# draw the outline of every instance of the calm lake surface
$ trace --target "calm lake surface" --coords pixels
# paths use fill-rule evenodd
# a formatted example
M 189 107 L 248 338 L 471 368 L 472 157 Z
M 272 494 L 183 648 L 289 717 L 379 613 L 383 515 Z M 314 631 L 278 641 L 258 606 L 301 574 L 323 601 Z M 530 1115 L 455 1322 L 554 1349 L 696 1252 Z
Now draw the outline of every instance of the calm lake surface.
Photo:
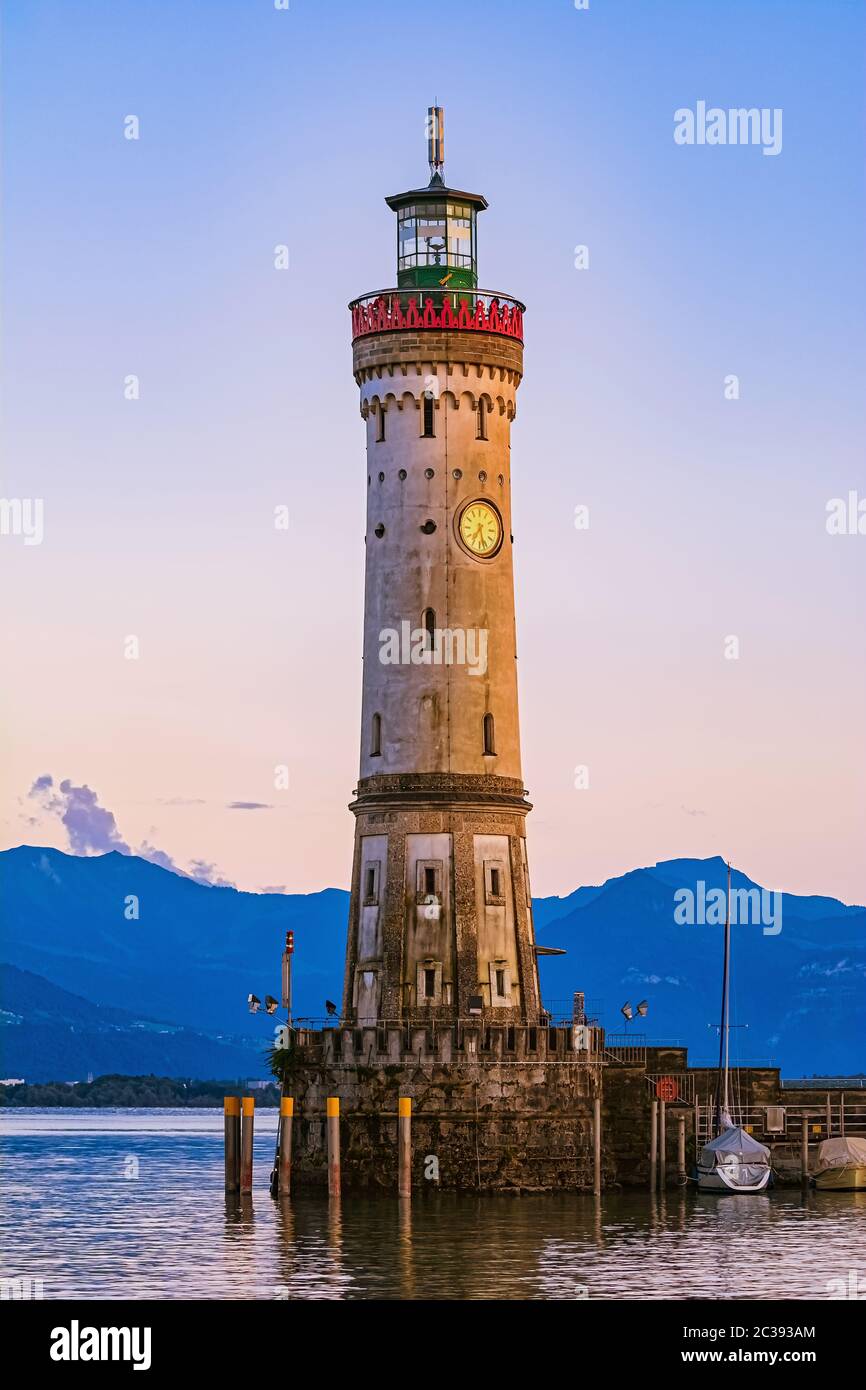
M 278 1205 L 267 1194 L 277 1123 L 276 1111 L 257 1113 L 255 1189 L 252 1200 L 225 1199 L 222 1110 L 56 1110 L 9 1110 L 0 1114 L 0 1179 L 4 1196 L 0 1238 L 3 1277 L 42 1279 L 45 1299 L 655 1299 L 828 1299 L 857 1272 L 866 1291 L 866 1193 L 800 1195 L 799 1189 L 777 1189 L 770 1195 L 714 1197 L 674 1192 L 654 1201 L 648 1193 L 514 1197 L 418 1196 L 407 1211 L 394 1199 L 345 1197 L 338 1205 L 309 1195 Z

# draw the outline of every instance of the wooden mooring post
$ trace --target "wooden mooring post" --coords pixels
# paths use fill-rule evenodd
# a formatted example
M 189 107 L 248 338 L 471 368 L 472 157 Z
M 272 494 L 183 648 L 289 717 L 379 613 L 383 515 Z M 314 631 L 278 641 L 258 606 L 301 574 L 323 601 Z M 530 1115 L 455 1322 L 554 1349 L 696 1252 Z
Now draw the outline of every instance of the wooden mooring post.
M 398 1101 L 398 1197 L 403 1198 L 411 1198 L 411 1170 L 412 1160 L 411 1127 L 412 1102 L 410 1097 L 399 1096 Z
M 292 1140 L 294 1101 L 292 1097 L 282 1097 L 280 1105 L 280 1130 L 278 1168 L 278 1194 L 280 1198 L 289 1197 L 291 1188 Z
M 340 1103 L 338 1097 L 328 1097 L 326 1101 L 328 1186 L 329 1198 L 339 1198 L 341 1190 L 340 1153 Z
M 676 1117 L 678 1129 L 677 1136 L 677 1152 L 678 1178 L 681 1184 L 685 1183 L 687 1177 L 686 1164 L 686 1139 L 685 1134 L 686 1118 L 684 1112 L 678 1112 Z
M 253 1181 L 253 1150 L 255 1099 L 251 1097 L 243 1097 L 241 1109 L 242 1120 L 241 1133 L 240 1191 L 242 1195 L 251 1193 Z
M 602 1145 L 601 1122 L 601 1098 L 597 1095 L 593 1101 L 593 1193 L 597 1196 L 601 1196 L 602 1186 Z
M 808 1186 L 809 1180 L 809 1162 L 808 1145 L 809 1141 L 808 1130 L 809 1121 L 807 1117 L 803 1117 L 802 1122 L 801 1145 L 801 1180 L 804 1187 Z
M 240 1117 L 241 1109 L 239 1097 L 227 1096 L 224 1100 L 225 1160 L 225 1192 L 234 1194 L 240 1189 Z
M 666 1101 L 662 1098 L 659 1102 L 659 1188 L 663 1193 L 666 1189 Z
M 650 1191 L 655 1191 L 657 1182 L 657 1147 L 658 1125 L 657 1115 L 658 1109 L 658 1103 L 657 1099 L 652 1099 L 651 1104 L 650 1158 L 650 1179 L 649 1183 Z

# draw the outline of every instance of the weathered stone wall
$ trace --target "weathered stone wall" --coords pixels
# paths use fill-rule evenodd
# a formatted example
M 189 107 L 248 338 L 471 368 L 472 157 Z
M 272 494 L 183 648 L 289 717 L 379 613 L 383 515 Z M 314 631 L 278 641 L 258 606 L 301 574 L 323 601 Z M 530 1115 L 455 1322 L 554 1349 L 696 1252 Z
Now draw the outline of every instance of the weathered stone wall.
M 604 1189 L 648 1189 L 652 1098 L 659 1075 L 678 1078 L 682 1100 L 666 1106 L 666 1172 L 668 1189 L 678 1186 L 678 1116 L 684 1117 L 687 1173 L 695 1165 L 695 1100 L 705 1107 L 712 1097 L 716 1074 L 709 1068 L 688 1068 L 685 1049 L 648 1049 L 644 1060 L 602 1062 L 601 1034 L 587 1055 L 573 1053 L 567 1028 L 487 1028 L 481 1024 L 440 1029 L 412 1025 L 302 1033 L 290 1088 L 295 1100 L 293 1182 L 296 1187 L 324 1189 L 327 1185 L 326 1100 L 333 1095 L 340 1099 L 343 1191 L 397 1191 L 397 1098 L 412 1098 L 412 1185 L 416 1193 L 434 1189 L 512 1193 L 560 1189 L 590 1191 L 593 1183 L 592 1101 L 599 1095 L 602 1102 L 602 1177 Z M 777 1183 L 801 1181 L 799 1134 L 804 1109 L 810 1116 L 810 1169 L 815 1163 L 818 1142 L 827 1135 L 826 1102 L 830 1094 L 832 1133 L 839 1133 L 839 1101 L 843 1094 L 852 1132 L 863 1133 L 866 1097 L 862 1090 L 783 1089 L 776 1068 L 748 1068 L 737 1073 L 737 1096 L 752 1120 L 755 1137 L 770 1146 Z M 774 1136 L 764 1131 L 765 1106 L 785 1106 L 794 1117 L 786 1136 Z
M 714 1068 L 689 1068 L 686 1048 L 647 1048 L 645 1062 L 611 1062 L 603 1069 L 603 1131 L 607 1167 L 617 1185 L 648 1187 L 651 1113 L 655 1077 L 670 1076 L 678 1081 L 682 1099 L 666 1107 L 666 1166 L 668 1187 L 677 1183 L 677 1115 L 685 1115 L 687 1173 L 696 1162 L 695 1129 L 695 1100 L 704 1108 L 703 1124 L 715 1093 L 717 1074 Z M 801 1128 L 803 1111 L 809 1112 L 809 1168 L 815 1165 L 820 1140 L 840 1133 L 840 1100 L 844 1099 L 848 1133 L 866 1133 L 866 1092 L 858 1089 L 796 1089 L 782 1086 L 778 1067 L 749 1067 L 733 1069 L 731 1089 L 736 1114 L 747 1124 L 755 1138 L 769 1147 L 776 1181 L 782 1184 L 801 1182 Z M 787 1114 L 787 1134 L 777 1135 L 767 1128 L 766 1107 L 784 1107 Z M 827 1115 L 828 1097 L 830 1101 L 829 1123 Z
M 599 1069 L 588 1064 L 547 1062 L 418 1062 L 411 1060 L 388 1065 L 302 1064 L 296 1069 L 292 1083 L 296 1115 L 293 1140 L 293 1185 L 323 1189 L 327 1184 L 326 1101 L 329 1096 L 340 1097 L 342 1190 L 397 1190 L 397 1103 L 400 1096 L 412 1097 L 412 1181 L 415 1191 L 435 1189 L 528 1192 L 558 1188 L 590 1190 L 592 1186 L 592 1097 Z
M 643 1066 L 610 1064 L 604 1068 L 602 1117 L 605 1156 L 613 1185 L 624 1187 L 639 1186 L 648 1187 L 649 1177 L 651 1094 L 646 1079 L 646 1072 Z M 676 1137 L 672 1154 L 676 1157 Z
M 418 371 L 441 364 L 463 368 L 470 366 L 496 370 L 507 374 L 508 378 L 518 384 L 523 374 L 523 345 L 520 341 L 497 334 L 479 332 L 406 330 L 360 337 L 353 344 L 353 369 L 359 385 L 372 374 L 404 367 Z

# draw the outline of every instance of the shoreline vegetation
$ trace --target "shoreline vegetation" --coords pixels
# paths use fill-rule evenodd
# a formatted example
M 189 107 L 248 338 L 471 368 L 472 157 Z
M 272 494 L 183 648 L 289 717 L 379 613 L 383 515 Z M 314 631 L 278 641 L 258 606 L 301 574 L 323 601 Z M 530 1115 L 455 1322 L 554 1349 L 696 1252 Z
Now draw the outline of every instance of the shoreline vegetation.
M 276 1083 L 247 1082 L 243 1080 L 202 1080 L 161 1077 L 153 1075 L 137 1076 L 106 1074 L 85 1082 L 56 1082 L 8 1085 L 0 1083 L 0 1108 L 222 1108 L 224 1096 L 253 1094 L 258 1108 L 279 1106 L 280 1088 Z

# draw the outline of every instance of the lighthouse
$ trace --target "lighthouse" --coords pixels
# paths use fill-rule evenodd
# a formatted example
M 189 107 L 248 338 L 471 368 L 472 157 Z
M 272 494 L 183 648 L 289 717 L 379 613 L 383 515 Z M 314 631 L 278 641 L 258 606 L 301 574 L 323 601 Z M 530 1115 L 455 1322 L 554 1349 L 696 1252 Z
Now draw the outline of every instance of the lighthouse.
M 391 1190 L 401 1196 L 436 1187 L 472 1191 L 600 1189 L 603 1031 L 586 1013 L 584 992 L 542 1008 L 537 957 L 562 951 L 535 945 L 526 839 L 527 798 L 520 759 L 511 490 L 511 433 L 523 371 L 524 305 L 508 293 L 479 287 L 477 222 L 488 206 L 484 196 L 449 186 L 444 177 L 444 113 L 437 106 L 428 110 L 428 183 L 385 199 L 396 224 L 395 284 L 351 301 L 352 358 L 365 441 L 366 549 L 359 775 L 352 802 L 355 836 L 342 1007 L 324 1019 L 296 1019 L 279 1065 L 293 1126 L 293 1183 L 322 1190 Z
M 527 802 L 520 757 L 511 488 L 511 434 L 523 368 L 524 304 L 507 293 L 478 288 L 478 221 L 488 205 L 484 196 L 449 186 L 444 177 L 444 116 L 439 106 L 428 109 L 428 183 L 385 199 L 397 225 L 394 286 L 362 295 L 351 303 L 353 369 L 366 441 L 366 501 L 363 665 L 359 776 L 352 806 L 356 828 L 342 1015 L 346 1023 L 361 1028 L 390 1022 L 447 1024 L 474 1018 L 488 1024 L 536 1024 L 542 1015 L 526 846 Z

